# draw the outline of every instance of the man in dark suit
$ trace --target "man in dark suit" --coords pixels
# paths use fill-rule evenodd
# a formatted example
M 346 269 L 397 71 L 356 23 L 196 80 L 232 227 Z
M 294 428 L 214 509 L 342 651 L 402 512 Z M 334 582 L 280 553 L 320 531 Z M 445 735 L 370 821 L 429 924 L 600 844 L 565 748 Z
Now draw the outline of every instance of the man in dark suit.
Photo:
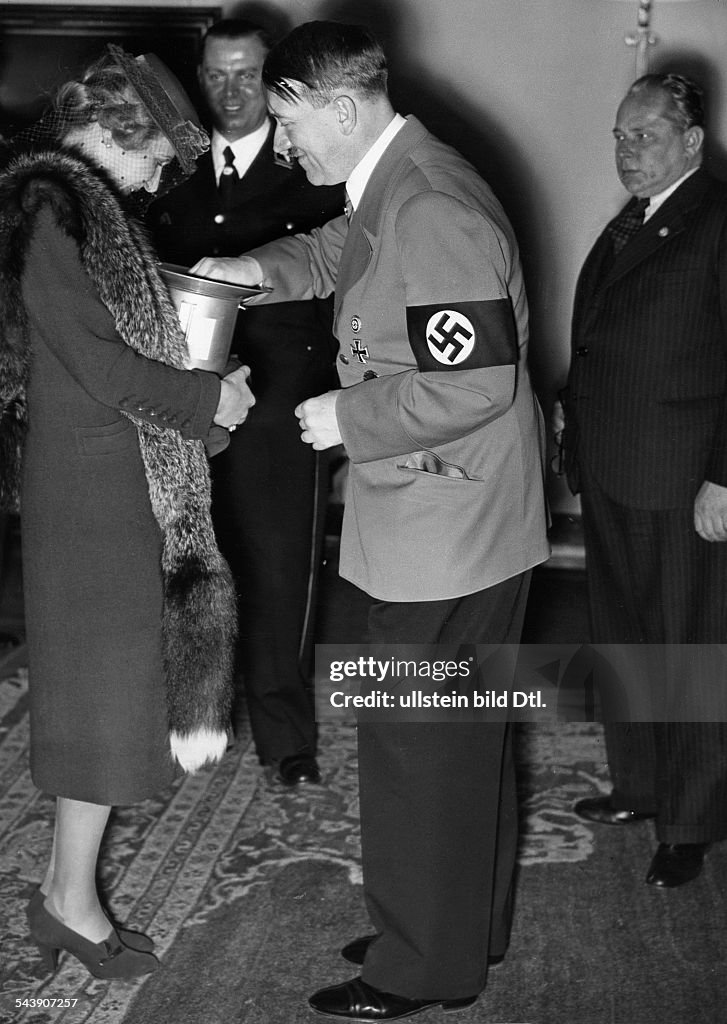
M 582 270 L 575 297 L 572 364 L 564 397 L 567 465 L 572 489 L 581 491 L 593 640 L 612 645 L 655 645 L 641 650 L 642 676 L 622 681 L 661 721 L 606 722 L 605 733 L 613 793 L 577 802 L 576 813 L 591 821 L 619 825 L 654 817 L 659 845 L 645 880 L 652 885 L 673 888 L 698 876 L 708 844 L 727 836 L 726 727 L 718 720 L 698 722 L 675 712 L 677 706 L 690 710 L 713 680 L 702 678 L 695 665 L 707 661 L 679 645 L 720 643 L 725 637 L 727 506 L 727 190 L 702 168 L 704 135 L 701 93 L 693 83 L 677 75 L 648 75 L 633 84 L 619 108 L 614 131 L 617 173 L 633 198 L 597 240 Z M 632 647 L 631 668 L 638 667 Z
M 254 416 L 232 437 L 230 446 L 213 464 L 213 516 L 219 540 L 238 584 L 240 629 L 239 666 L 258 756 L 287 785 L 318 781 L 315 720 L 307 684 L 310 636 L 327 485 L 326 474 L 317 454 L 301 442 L 294 409 L 300 401 L 332 385 L 335 346 L 331 339 L 331 304 L 316 300 L 278 303 L 244 311 L 239 317 L 232 351 L 251 368 L 251 384 L 257 400 Z M 249 21 L 227 20 L 214 24 L 205 37 L 198 74 L 213 126 L 211 147 L 190 179 L 153 204 L 147 216 L 158 252 L 167 261 L 189 267 L 204 255 L 228 256 L 286 234 L 308 231 L 342 212 L 344 200 L 342 188 L 313 188 L 295 163 L 282 161 L 273 152 L 273 129 L 268 117 L 261 81 L 262 65 L 271 44 L 264 31 Z M 239 694 L 235 717 L 239 723 L 243 696 Z

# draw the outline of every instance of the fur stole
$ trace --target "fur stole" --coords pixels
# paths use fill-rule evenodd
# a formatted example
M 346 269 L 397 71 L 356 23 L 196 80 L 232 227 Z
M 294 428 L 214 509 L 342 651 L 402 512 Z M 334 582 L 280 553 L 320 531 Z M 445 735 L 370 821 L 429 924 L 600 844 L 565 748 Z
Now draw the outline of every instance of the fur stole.
M 25 389 L 30 365 L 29 339 L 20 286 L 25 256 L 38 209 L 51 203 L 59 225 L 78 241 L 82 263 L 127 345 L 147 357 L 183 369 L 186 348 L 177 315 L 157 270 L 156 259 L 141 226 L 127 218 L 117 197 L 102 178 L 81 159 L 66 150 L 48 150 L 40 153 L 16 155 L 0 174 L 0 299 L 4 321 L 0 326 L 0 495 L 6 507 L 18 508 L 20 460 L 26 423 Z M 217 549 L 210 514 L 210 477 L 203 442 L 186 440 L 177 432 L 142 421 L 121 410 L 134 422 L 138 433 L 151 504 L 163 538 L 161 569 L 164 587 L 162 634 L 171 752 L 185 770 L 193 771 L 208 760 L 218 760 L 226 750 L 236 626 L 236 595 L 229 568 Z

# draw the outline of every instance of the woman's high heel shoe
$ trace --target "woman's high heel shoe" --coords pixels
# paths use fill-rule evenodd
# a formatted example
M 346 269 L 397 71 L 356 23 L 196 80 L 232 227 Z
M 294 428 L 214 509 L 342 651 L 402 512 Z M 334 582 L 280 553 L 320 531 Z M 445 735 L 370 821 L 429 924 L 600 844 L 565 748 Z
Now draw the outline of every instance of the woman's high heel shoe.
M 59 951 L 63 949 L 75 956 L 94 977 L 104 980 L 132 979 L 153 972 L 160 964 L 151 953 L 131 949 L 122 943 L 113 927 L 108 937 L 100 943 L 93 943 L 68 927 L 50 913 L 42 902 L 37 900 L 28 907 L 28 920 L 31 934 L 37 945 L 42 958 L 49 971 L 54 971 L 57 966 Z
M 123 944 L 133 950 L 144 952 L 153 952 L 155 945 L 154 941 L 147 935 L 143 933 L 129 930 L 116 926 L 115 930 L 120 939 Z M 44 905 L 45 896 L 39 887 L 30 899 L 27 910 L 28 916 L 36 911 L 33 909 Z

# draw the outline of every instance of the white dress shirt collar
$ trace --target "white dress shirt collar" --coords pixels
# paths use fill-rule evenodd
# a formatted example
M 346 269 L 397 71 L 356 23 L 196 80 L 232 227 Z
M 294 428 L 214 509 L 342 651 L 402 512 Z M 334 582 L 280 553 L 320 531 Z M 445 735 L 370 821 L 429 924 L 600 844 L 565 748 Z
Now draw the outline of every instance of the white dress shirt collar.
M 230 142 L 214 128 L 211 143 L 211 153 L 217 182 L 225 165 L 224 150 L 229 145 L 234 153 L 234 165 L 240 177 L 242 178 L 262 148 L 268 136 L 270 128 L 270 123 L 267 118 L 260 127 L 251 133 L 237 140 Z
M 700 168 L 698 167 L 690 170 L 670 186 L 662 192 L 650 197 L 649 204 L 646 208 L 644 215 L 644 222 L 648 221 L 671 195 L 683 184 L 686 179 L 696 172 Z
M 406 119 L 399 114 L 395 114 L 393 118 L 375 142 L 356 166 L 346 182 L 346 192 L 354 210 L 357 208 L 370 177 L 379 161 L 393 139 L 406 124 Z

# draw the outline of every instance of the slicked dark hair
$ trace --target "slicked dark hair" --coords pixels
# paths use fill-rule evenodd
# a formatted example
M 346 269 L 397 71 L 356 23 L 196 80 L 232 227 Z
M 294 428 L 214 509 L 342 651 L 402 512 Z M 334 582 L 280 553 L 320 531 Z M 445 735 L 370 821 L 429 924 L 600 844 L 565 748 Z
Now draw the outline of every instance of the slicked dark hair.
M 651 91 L 660 92 L 667 101 L 667 108 L 664 112 L 664 116 L 674 123 L 682 132 L 694 126 L 703 126 L 705 118 L 702 89 L 693 81 L 681 75 L 668 73 L 670 74 L 650 74 L 640 77 L 629 89 L 626 96 L 634 96 Z
M 304 99 L 316 107 L 323 107 L 342 91 L 355 93 L 369 98 L 386 95 L 388 72 L 386 58 L 381 45 L 375 36 L 364 26 L 327 21 L 312 21 L 299 26 L 273 47 L 265 60 L 262 76 L 265 87 L 271 92 L 286 100 L 295 102 Z
M 253 36 L 259 39 L 267 54 L 273 46 L 273 39 L 269 32 L 259 24 L 246 19 L 223 19 L 210 26 L 203 38 L 200 51 L 200 62 L 203 56 L 207 39 L 235 39 Z

